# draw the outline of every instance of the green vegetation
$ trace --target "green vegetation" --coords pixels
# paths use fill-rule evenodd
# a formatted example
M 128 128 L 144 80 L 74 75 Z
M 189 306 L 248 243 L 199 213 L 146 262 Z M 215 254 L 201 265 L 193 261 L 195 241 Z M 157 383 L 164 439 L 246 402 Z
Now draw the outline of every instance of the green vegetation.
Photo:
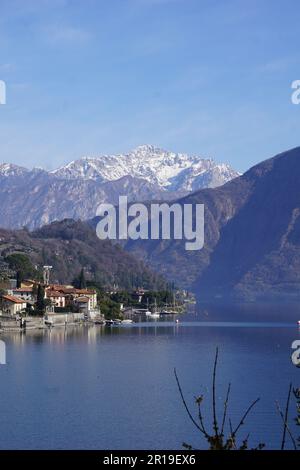
M 82 268 L 80 274 L 78 282 L 78 288 L 81 289 L 85 289 L 86 287 L 86 283 L 84 271 L 84 268 Z
M 93 286 L 97 290 L 98 294 L 99 304 L 102 312 L 106 318 L 117 318 L 121 317 L 120 310 L 120 303 L 126 308 L 134 307 L 132 308 L 145 309 L 151 307 L 156 304 L 157 308 L 161 309 L 168 305 L 172 305 L 174 298 L 173 292 L 164 290 L 162 291 L 146 291 L 142 297 L 141 301 L 139 301 L 139 295 L 134 290 L 124 291 L 126 290 L 120 291 L 110 294 L 103 292 L 103 290 Z M 176 303 L 180 303 L 177 298 Z
M 173 303 L 174 297 L 173 292 L 167 290 L 163 290 L 161 291 L 150 291 L 146 292 L 142 300 L 142 307 L 145 308 L 148 304 L 150 305 L 155 303 L 156 302 L 158 308 L 163 307 L 167 304 L 171 304 Z
M 37 293 L 36 308 L 36 314 L 42 316 L 45 312 L 46 306 L 46 302 L 45 297 L 44 299 L 45 293 L 43 287 L 40 285 L 38 285 Z
M 22 282 L 24 279 L 24 277 L 22 271 L 18 270 L 16 273 L 16 287 L 19 288 L 21 287 Z
M 122 318 L 122 316 L 120 312 L 120 304 L 112 300 L 110 296 L 106 294 L 102 295 L 99 301 L 99 305 L 101 310 L 101 312 L 105 317 L 107 319 L 111 319 Z
M 41 274 L 35 267 L 28 256 L 22 253 L 13 253 L 9 255 L 3 260 L 8 264 L 10 269 L 16 272 L 17 281 L 20 287 L 21 281 L 25 278 L 29 278 L 33 277 L 36 279 L 41 277 Z
M 88 286 L 87 285 L 85 277 L 84 268 L 82 268 L 78 277 L 74 279 L 72 284 L 77 288 L 80 289 L 84 289 Z

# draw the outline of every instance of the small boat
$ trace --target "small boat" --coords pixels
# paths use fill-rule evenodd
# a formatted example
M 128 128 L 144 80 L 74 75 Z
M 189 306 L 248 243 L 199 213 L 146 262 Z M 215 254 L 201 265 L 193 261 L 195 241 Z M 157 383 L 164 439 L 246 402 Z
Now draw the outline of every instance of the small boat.
M 163 309 L 164 310 L 161 310 L 160 314 L 163 315 L 167 315 L 170 313 L 168 311 Z
M 149 300 L 147 297 L 147 308 L 145 312 L 143 313 L 147 316 L 151 316 L 152 314 L 152 313 L 149 309 Z
M 174 315 L 178 314 L 178 312 L 174 310 L 162 310 L 160 313 L 163 315 Z
M 146 310 L 145 315 L 148 316 L 152 316 L 152 312 L 150 310 Z
M 102 320 L 95 320 L 94 323 L 96 325 L 102 325 L 106 324 L 106 321 Z
M 158 312 L 154 312 L 150 314 L 149 317 L 152 318 L 159 318 L 160 317 L 160 313 Z
M 179 307 L 176 305 L 175 294 L 173 294 L 173 305 L 169 307 L 168 306 L 167 304 L 166 304 L 164 309 L 162 309 L 161 314 L 164 315 L 175 315 L 179 313 Z
M 133 320 L 131 319 L 125 319 L 121 321 L 121 324 L 126 324 L 124 325 L 128 324 L 132 324 L 133 322 Z
M 145 315 L 151 318 L 159 318 L 160 316 L 160 314 L 157 308 L 157 302 L 155 298 L 155 300 L 154 309 L 152 313 L 148 308 Z
M 54 323 L 53 320 L 44 320 L 44 324 L 49 327 L 52 327 Z
M 298 320 L 298 324 L 300 327 L 300 320 Z
M 109 319 L 111 320 L 106 320 L 105 323 L 106 326 L 120 325 L 121 324 L 121 320 L 119 319 Z

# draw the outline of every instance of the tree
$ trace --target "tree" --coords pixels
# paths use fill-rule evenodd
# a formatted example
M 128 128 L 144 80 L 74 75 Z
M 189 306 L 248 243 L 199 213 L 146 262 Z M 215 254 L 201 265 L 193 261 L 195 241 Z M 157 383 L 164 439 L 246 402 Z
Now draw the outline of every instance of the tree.
M 19 276 L 19 280 L 22 276 L 22 280 L 28 278 L 34 277 L 35 278 L 40 275 L 40 274 L 32 263 L 29 257 L 23 253 L 12 253 L 3 260 L 8 263 L 10 269 L 16 272 L 16 276 Z
M 23 274 L 21 270 L 18 270 L 16 273 L 16 287 L 19 288 L 20 288 L 23 280 Z
M 79 289 L 85 289 L 86 287 L 86 283 L 84 271 L 84 268 L 82 268 L 80 274 L 78 278 L 77 285 Z
M 107 297 L 105 295 L 101 297 L 99 304 L 101 312 L 105 317 L 107 319 L 112 319 L 119 318 L 121 317 L 120 312 L 120 304 L 111 300 L 108 295 Z
M 38 314 L 43 315 L 45 311 L 46 305 L 46 304 L 44 296 L 44 289 L 39 283 L 37 293 L 36 307 L 36 310 Z

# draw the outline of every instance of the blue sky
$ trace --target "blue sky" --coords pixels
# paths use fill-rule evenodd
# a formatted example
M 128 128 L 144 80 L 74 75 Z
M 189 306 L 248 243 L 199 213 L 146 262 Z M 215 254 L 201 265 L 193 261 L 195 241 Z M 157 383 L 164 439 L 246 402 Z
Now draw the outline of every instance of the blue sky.
M 296 0 L 97 0 L 0 0 L 0 78 L 7 84 L 7 104 L 0 107 L 0 160 L 29 166 L 55 167 L 84 155 L 125 152 L 141 144 L 150 143 L 171 150 L 209 156 L 228 162 L 241 171 L 262 160 L 300 143 L 300 107 L 291 103 L 291 82 L 300 78 L 300 8 Z

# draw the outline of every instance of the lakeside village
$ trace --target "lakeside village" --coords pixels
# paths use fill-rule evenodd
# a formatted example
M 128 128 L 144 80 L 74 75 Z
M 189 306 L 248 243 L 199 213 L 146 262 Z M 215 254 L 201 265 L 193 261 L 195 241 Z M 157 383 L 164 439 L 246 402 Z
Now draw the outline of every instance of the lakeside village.
M 51 266 L 43 266 L 43 280 L 27 279 L 8 279 L 5 288 L 1 287 L 0 298 L 0 331 L 50 328 L 56 326 L 67 326 L 85 324 L 93 324 L 110 326 L 128 324 L 145 319 L 158 319 L 163 316 L 168 315 L 173 317 L 183 312 L 187 303 L 194 303 L 193 296 L 186 292 L 173 289 L 161 291 L 152 291 L 146 290 L 141 287 L 127 291 L 121 290 L 116 286 L 108 290 L 103 290 L 98 287 L 87 286 L 84 275 L 83 268 L 75 285 L 54 284 L 50 282 Z

